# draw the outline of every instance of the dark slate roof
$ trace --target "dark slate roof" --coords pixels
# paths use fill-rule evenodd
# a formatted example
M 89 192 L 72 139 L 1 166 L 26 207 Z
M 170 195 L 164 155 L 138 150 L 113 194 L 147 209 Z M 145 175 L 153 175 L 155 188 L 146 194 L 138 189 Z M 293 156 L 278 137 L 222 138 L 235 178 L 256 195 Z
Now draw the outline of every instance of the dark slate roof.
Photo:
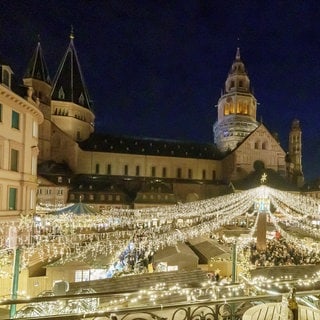
M 171 184 L 166 183 L 160 180 L 154 179 L 156 180 L 152 180 L 146 181 L 145 182 L 141 188 L 140 192 L 144 193 L 145 192 L 149 192 L 154 193 L 152 192 L 159 193 L 167 193 L 173 194 L 173 192 Z
M 13 75 L 11 79 L 11 90 L 18 95 L 23 98 L 26 98 L 28 95 L 28 87 L 18 82 L 18 79 Z
M 105 182 L 101 180 L 95 181 L 95 179 L 94 179 L 90 182 L 89 180 L 85 179 L 82 181 L 76 180 L 78 181 L 72 181 L 72 187 L 71 191 L 76 192 L 104 192 L 116 194 L 120 194 L 118 193 L 124 194 L 123 190 L 117 185 L 118 184 L 113 183 L 106 178 Z
M 185 141 L 169 140 L 150 138 L 119 136 L 97 133 L 93 133 L 88 139 L 79 143 L 80 148 L 86 151 L 121 153 L 132 154 L 162 156 L 177 157 L 203 159 L 221 159 L 221 155 L 214 144 L 193 142 Z
M 39 41 L 37 45 L 37 46 L 28 65 L 27 69 L 25 73 L 24 78 L 31 78 L 43 81 L 49 84 L 51 84 L 51 82 L 47 66 L 43 55 L 42 50 L 40 43 Z
M 45 176 L 50 175 L 61 175 L 68 176 L 72 175 L 72 171 L 66 163 L 58 163 L 52 160 L 48 160 L 38 164 L 38 174 L 41 175 Z
M 53 82 L 53 87 L 51 95 L 51 100 L 65 101 L 72 102 L 79 105 L 91 110 L 91 104 L 80 66 L 73 40 L 74 38 L 72 33 L 70 37 L 70 42 L 66 52 L 61 62 L 56 75 Z
M 196 237 L 198 238 L 189 239 L 188 242 L 192 250 L 198 255 L 199 259 L 199 263 L 206 264 L 210 261 L 211 258 L 216 258 L 224 256 L 230 256 L 230 252 L 229 248 L 224 247 L 220 245 L 215 241 L 211 239 L 209 239 L 205 237 Z
M 141 188 L 137 193 L 134 203 L 140 203 L 146 204 L 150 203 L 155 204 L 155 203 L 160 204 L 175 204 L 178 202 L 177 198 L 172 189 L 172 185 L 159 180 L 149 180 L 144 183 Z

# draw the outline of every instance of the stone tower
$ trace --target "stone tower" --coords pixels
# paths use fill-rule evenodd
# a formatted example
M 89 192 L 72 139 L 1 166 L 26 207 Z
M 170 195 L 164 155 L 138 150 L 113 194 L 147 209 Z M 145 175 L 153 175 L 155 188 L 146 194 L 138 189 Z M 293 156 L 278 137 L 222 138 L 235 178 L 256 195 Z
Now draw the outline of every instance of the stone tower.
M 38 142 L 39 150 L 38 162 L 50 160 L 51 156 L 51 117 L 50 96 L 52 88 L 49 74 L 47 66 L 44 57 L 40 42 L 38 42 L 31 59 L 30 60 L 26 71 L 24 75 L 23 82 L 27 87 L 32 87 L 33 91 L 33 95 L 35 99 L 38 99 L 39 103 L 39 107 L 44 116 L 44 121 L 39 127 L 39 138 Z
M 304 181 L 304 177 L 302 169 L 302 133 L 299 120 L 295 119 L 292 123 L 291 128 L 289 135 L 289 152 L 288 152 L 290 164 L 290 169 L 289 176 L 290 180 L 294 183 L 299 187 L 303 186 Z
M 236 52 L 235 60 L 232 65 L 225 83 L 225 87 L 218 102 L 218 118 L 213 127 L 214 140 L 218 148 L 223 152 L 235 149 L 238 144 L 242 142 L 244 138 L 257 128 L 259 124 L 256 120 L 257 102 L 251 89 L 250 82 L 245 66 L 241 59 L 239 47 Z
M 87 139 L 94 130 L 94 115 L 88 93 L 82 73 L 74 44 L 74 35 L 72 30 L 70 37 L 70 42 L 66 52 L 61 62 L 58 70 L 53 82 L 51 96 L 51 118 L 53 123 L 73 140 L 79 142 Z

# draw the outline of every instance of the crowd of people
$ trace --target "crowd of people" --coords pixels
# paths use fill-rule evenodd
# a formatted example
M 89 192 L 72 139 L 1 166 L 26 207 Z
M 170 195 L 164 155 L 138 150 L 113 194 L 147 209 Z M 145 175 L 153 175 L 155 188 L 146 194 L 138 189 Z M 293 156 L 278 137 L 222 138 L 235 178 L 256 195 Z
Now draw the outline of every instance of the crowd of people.
M 147 229 L 143 228 L 137 230 L 127 246 L 120 254 L 117 261 L 111 266 L 107 273 L 108 277 L 117 276 L 125 274 L 135 274 L 153 271 L 154 266 L 153 263 L 153 257 L 156 250 L 156 247 L 151 240 L 154 234 L 152 228 Z
M 299 265 L 316 264 L 320 264 L 320 253 L 314 250 L 301 246 L 297 246 L 297 244 L 291 241 L 287 241 L 283 238 L 278 239 L 274 238 L 275 239 L 267 240 L 266 249 L 264 250 L 257 250 L 256 243 L 252 243 L 250 247 L 250 260 L 251 264 L 257 267 L 279 266 L 288 265 Z

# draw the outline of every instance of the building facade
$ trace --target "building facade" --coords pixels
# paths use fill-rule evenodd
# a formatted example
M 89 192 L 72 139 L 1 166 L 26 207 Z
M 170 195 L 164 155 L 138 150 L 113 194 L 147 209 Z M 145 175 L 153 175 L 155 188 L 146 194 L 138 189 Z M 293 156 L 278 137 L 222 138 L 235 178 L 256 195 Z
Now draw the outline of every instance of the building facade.
M 203 199 L 231 192 L 229 186 L 231 182 L 244 178 L 254 170 L 256 162 L 263 163 L 264 167 L 300 186 L 303 182 L 301 142 L 301 130 L 298 121 L 294 122 L 290 135 L 291 143 L 287 154 L 274 136 L 270 133 L 265 125 L 257 121 L 257 102 L 250 85 L 250 80 L 238 49 L 225 83 L 224 91 L 217 103 L 217 120 L 213 126 L 214 143 L 192 143 L 184 141 L 165 140 L 100 134 L 94 132 L 94 123 L 95 117 L 74 43 L 74 36 L 71 32 L 70 41 L 53 81 L 50 80 L 40 43 L 38 43 L 29 64 L 23 80 L 24 85 L 30 88 L 27 101 L 31 105 L 35 100 L 36 120 L 30 119 L 40 125 L 38 139 L 28 141 L 28 146 L 34 153 L 39 150 L 38 164 L 40 181 L 49 181 L 58 185 L 63 181 L 68 190 L 67 202 L 84 202 L 96 205 L 97 210 L 103 210 L 111 207 L 138 208 L 149 206 L 158 206 Z M 58 166 L 64 166 L 66 170 L 54 171 Z M 50 198 L 46 195 L 45 202 L 50 204 Z M 38 204 L 43 201 L 38 192 Z M 32 188 L 36 188 L 36 179 Z M 52 202 L 57 201 L 52 196 Z
M 37 180 L 38 144 L 39 126 L 43 121 L 43 115 L 39 107 L 39 101 L 33 98 L 33 90 L 31 87 L 23 86 L 16 87 L 13 80 L 11 67 L 1 60 L 0 65 L 0 177 L 0 219 L 13 221 L 21 215 L 33 214 L 36 208 L 36 198 L 38 185 Z

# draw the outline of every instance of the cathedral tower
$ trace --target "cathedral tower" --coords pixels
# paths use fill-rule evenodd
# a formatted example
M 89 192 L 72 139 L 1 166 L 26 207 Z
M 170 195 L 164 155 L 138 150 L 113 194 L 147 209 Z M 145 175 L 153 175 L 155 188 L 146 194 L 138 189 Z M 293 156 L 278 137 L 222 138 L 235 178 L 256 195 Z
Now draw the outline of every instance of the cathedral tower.
M 39 127 L 39 138 L 38 142 L 39 150 L 38 162 L 49 160 L 51 156 L 51 115 L 50 96 L 52 88 L 49 74 L 47 66 L 44 57 L 40 42 L 38 42 L 32 57 L 29 63 L 23 79 L 24 86 L 32 87 L 34 99 L 35 98 L 39 100 L 39 107 L 44 116 L 44 121 Z
M 299 120 L 295 119 L 292 123 L 291 128 L 289 135 L 289 156 L 290 162 L 292 169 L 290 173 L 292 181 L 293 182 L 299 187 L 303 186 L 304 178 L 302 170 L 302 133 Z
M 60 65 L 57 73 L 53 82 L 53 86 L 51 96 L 51 118 L 53 123 L 75 141 L 79 142 L 87 139 L 94 130 L 94 115 L 88 93 L 81 70 L 74 43 L 74 37 L 73 32 L 71 32 L 69 45 Z
M 257 102 L 252 92 L 250 84 L 250 80 L 247 74 L 244 63 L 241 61 L 240 50 L 238 47 L 236 54 L 235 59 L 232 65 L 225 83 L 225 88 L 218 102 L 218 118 L 213 127 L 214 140 L 218 148 L 223 152 L 235 149 L 238 144 L 242 142 L 244 138 L 257 128 L 259 124 L 256 120 L 256 116 Z

